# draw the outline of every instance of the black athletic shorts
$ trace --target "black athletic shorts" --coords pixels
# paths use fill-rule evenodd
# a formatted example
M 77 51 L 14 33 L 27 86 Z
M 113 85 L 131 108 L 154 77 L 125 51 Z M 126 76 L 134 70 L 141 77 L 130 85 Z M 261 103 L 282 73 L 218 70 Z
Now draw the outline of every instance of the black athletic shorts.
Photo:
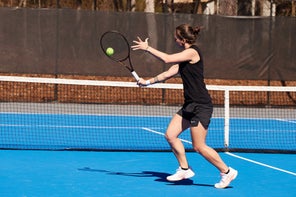
M 190 125 L 191 127 L 195 127 L 197 126 L 200 121 L 201 123 L 205 129 L 208 129 L 209 123 L 210 125 L 210 120 L 213 112 L 213 108 L 212 104 L 200 104 L 196 103 L 192 102 L 194 103 L 185 103 L 183 106 L 177 113 L 185 119 L 189 121 L 190 121 Z

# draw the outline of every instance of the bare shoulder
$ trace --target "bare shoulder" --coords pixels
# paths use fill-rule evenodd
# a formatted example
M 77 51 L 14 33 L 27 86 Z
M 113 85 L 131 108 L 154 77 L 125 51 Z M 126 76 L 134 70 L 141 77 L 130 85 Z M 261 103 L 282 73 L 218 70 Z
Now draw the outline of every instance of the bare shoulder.
M 200 56 L 197 50 L 193 48 L 189 48 L 183 51 L 187 51 L 186 52 L 190 57 L 190 61 L 191 59 L 190 63 L 195 63 L 199 61 L 200 60 Z

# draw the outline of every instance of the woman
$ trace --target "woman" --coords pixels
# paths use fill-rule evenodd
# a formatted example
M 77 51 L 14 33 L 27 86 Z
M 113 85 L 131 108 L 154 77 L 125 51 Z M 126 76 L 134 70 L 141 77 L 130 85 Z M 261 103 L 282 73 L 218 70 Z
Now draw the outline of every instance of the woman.
M 203 60 L 199 48 L 194 44 L 200 31 L 200 27 L 194 28 L 187 24 L 182 24 L 175 29 L 175 42 L 185 50 L 174 54 L 167 54 L 156 49 L 148 45 L 148 38 L 144 41 L 139 38 L 134 41 L 133 50 L 144 50 L 166 63 L 176 63 L 166 71 L 148 80 L 141 79 L 137 82 L 141 86 L 145 86 L 159 82 L 170 78 L 179 73 L 182 79 L 184 91 L 184 102 L 183 106 L 172 118 L 168 126 L 165 136 L 166 139 L 170 145 L 175 156 L 179 163 L 179 167 L 173 175 L 167 177 L 167 181 L 177 181 L 190 178 L 194 176 L 194 172 L 189 166 L 186 156 L 184 146 L 178 137 L 182 132 L 188 128 L 190 128 L 191 137 L 194 150 L 199 153 L 208 161 L 218 169 L 221 174 L 221 178 L 220 182 L 215 184 L 215 188 L 224 188 L 228 186 L 232 180 L 236 178 L 238 172 L 224 163 L 217 152 L 206 144 L 206 137 L 213 110 L 212 101 L 204 82 L 203 69 Z

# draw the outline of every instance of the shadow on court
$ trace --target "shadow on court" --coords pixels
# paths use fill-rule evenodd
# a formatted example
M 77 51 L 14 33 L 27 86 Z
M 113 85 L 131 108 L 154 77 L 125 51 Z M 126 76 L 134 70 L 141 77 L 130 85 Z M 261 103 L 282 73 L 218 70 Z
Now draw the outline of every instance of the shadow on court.
M 169 185 L 192 185 L 206 187 L 214 187 L 214 185 L 206 184 L 199 184 L 192 182 L 194 181 L 190 179 L 180 180 L 182 181 L 171 182 L 166 180 L 166 177 L 170 175 L 170 174 L 162 172 L 147 171 L 143 171 L 139 173 L 133 173 L 119 172 L 104 170 L 97 169 L 93 169 L 88 167 L 83 167 L 85 168 L 80 168 L 77 170 L 82 171 L 93 172 L 104 173 L 110 175 L 128 176 L 135 177 L 144 177 L 142 178 L 149 177 L 153 177 L 157 178 L 153 181 L 162 182 L 166 182 L 168 186 Z M 229 188 L 231 188 L 230 186 Z

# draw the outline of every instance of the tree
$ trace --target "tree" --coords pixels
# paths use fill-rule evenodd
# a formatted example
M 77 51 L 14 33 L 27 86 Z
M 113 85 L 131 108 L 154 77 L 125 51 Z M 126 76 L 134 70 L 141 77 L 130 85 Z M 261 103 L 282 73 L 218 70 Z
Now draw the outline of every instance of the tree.
M 154 0 L 145 0 L 146 5 L 145 10 L 145 12 L 155 12 L 155 4 Z
M 217 0 L 217 14 L 233 16 L 237 15 L 237 0 Z

